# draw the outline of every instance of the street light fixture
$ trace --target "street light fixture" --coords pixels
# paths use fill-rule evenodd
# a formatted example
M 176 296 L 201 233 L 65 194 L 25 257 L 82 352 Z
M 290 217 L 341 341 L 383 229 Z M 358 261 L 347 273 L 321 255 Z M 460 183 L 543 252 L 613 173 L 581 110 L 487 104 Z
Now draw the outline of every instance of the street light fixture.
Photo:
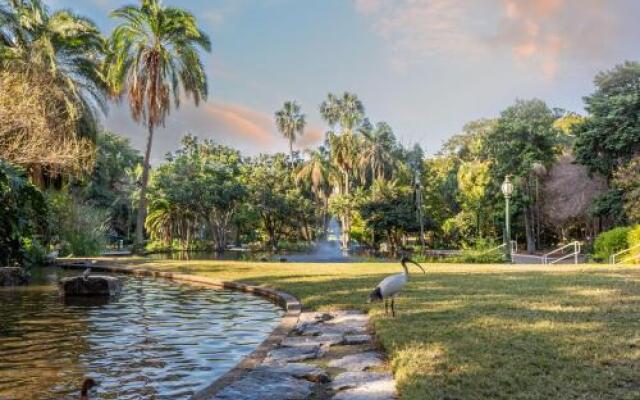
M 513 192 L 513 185 L 510 180 L 510 176 L 506 175 L 504 181 L 501 186 L 502 192 L 505 198 L 506 205 L 505 210 L 505 232 L 504 239 L 505 255 L 507 262 L 511 262 L 511 243 L 510 220 L 510 211 L 509 207 L 510 203 L 510 199 Z

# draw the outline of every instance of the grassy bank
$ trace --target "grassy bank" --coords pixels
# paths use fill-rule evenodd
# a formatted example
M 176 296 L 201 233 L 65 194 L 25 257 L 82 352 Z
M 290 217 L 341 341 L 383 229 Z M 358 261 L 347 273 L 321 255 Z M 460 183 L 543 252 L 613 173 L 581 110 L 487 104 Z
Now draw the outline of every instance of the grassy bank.
M 167 261 L 149 262 L 131 259 L 127 262 L 154 268 L 206 275 L 221 279 L 249 281 L 288 291 L 298 297 L 307 309 L 357 308 L 370 311 L 378 339 L 387 352 L 403 399 L 640 399 L 640 267 L 578 266 L 428 265 L 427 275 L 416 274 L 397 303 L 398 318 L 385 318 L 380 306 L 365 305 L 366 294 L 387 274 L 399 271 L 399 265 L 371 263 L 345 264 L 291 264 L 208 261 Z

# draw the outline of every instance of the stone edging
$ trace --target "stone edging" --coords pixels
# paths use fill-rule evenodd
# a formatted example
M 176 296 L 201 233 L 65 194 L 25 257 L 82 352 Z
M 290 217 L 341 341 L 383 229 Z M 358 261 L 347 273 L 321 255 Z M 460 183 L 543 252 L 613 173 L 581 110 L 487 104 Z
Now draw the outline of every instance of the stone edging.
M 139 276 L 160 277 L 170 280 L 245 292 L 257 295 L 267 299 L 282 307 L 286 312 L 278 325 L 261 344 L 235 366 L 205 388 L 193 395 L 192 400 L 204 400 L 212 397 L 223 388 L 231 384 L 259 365 L 271 350 L 281 343 L 296 326 L 301 310 L 301 305 L 297 298 L 287 293 L 244 283 L 223 281 L 200 276 L 130 267 L 110 262 L 100 261 L 96 262 L 86 259 L 72 262 L 57 260 L 56 265 L 63 268 L 84 268 L 91 267 L 92 270 L 123 273 Z

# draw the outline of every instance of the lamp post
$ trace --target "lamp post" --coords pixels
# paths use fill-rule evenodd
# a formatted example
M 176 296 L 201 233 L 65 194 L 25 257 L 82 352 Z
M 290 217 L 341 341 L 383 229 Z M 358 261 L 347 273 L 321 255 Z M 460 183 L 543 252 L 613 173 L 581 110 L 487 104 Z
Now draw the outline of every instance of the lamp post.
M 422 211 L 422 187 L 419 173 L 416 172 L 415 177 L 415 182 L 414 180 L 415 185 L 416 195 L 416 205 L 418 214 L 420 229 L 420 240 L 422 251 L 424 251 L 425 245 L 424 231 L 424 227 Z
M 511 262 L 511 243 L 510 220 L 510 211 L 509 207 L 510 203 L 510 199 L 513 192 L 513 185 L 510 180 L 510 176 L 508 174 L 501 186 L 501 189 L 504 196 L 506 205 L 505 210 L 505 232 L 504 239 L 505 255 L 507 262 Z

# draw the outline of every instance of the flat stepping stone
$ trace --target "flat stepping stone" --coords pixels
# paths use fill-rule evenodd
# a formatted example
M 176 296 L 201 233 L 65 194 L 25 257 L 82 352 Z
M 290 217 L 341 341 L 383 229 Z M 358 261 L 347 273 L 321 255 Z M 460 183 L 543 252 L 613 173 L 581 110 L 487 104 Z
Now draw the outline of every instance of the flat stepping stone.
M 376 385 L 372 385 L 367 387 L 345 390 L 337 393 L 331 400 L 396 400 L 395 390 L 385 385 L 379 387 Z
M 367 334 L 367 327 L 359 324 L 344 323 L 342 324 L 335 324 L 321 323 L 323 324 L 305 325 L 297 329 L 297 334 L 304 336 L 336 335 L 356 334 L 358 335 L 363 334 Z
M 329 367 L 341 368 L 350 371 L 364 371 L 371 368 L 378 367 L 383 365 L 383 361 L 379 354 L 370 350 L 369 352 L 358 353 L 346 356 L 329 362 Z
M 288 374 L 281 372 L 262 369 L 257 369 L 248 373 L 247 375 L 226 387 L 216 394 L 213 400 L 258 400 L 271 399 L 294 400 L 302 400 L 306 399 L 311 395 L 314 384 L 305 380 L 298 379 Z
M 272 350 L 268 355 L 265 361 L 267 363 L 278 363 L 293 362 L 321 358 L 326 352 L 325 347 L 318 345 L 301 345 L 294 347 L 283 347 Z
M 281 346 L 286 347 L 296 347 L 313 345 L 322 346 L 330 346 L 340 344 L 344 341 L 343 336 L 338 334 L 327 334 L 329 335 L 307 336 L 299 336 L 287 337 L 281 342 Z
M 346 323 L 351 324 L 358 324 L 366 326 L 368 323 L 368 319 L 367 315 L 361 312 L 357 311 L 340 311 L 333 314 L 335 316 L 327 323 L 334 324 L 342 324 Z
M 370 372 L 345 372 L 338 375 L 330 384 L 331 389 L 338 391 L 348 389 L 375 390 L 380 391 L 384 388 L 395 390 L 395 385 L 393 377 L 390 373 Z
M 311 382 L 327 383 L 331 380 L 325 370 L 309 364 L 301 363 L 288 363 L 283 365 L 266 365 L 264 364 L 259 366 L 254 370 L 258 371 L 263 370 L 269 372 L 286 374 L 299 379 L 304 379 Z
M 366 334 L 362 334 L 360 335 L 346 335 L 345 334 L 344 339 L 342 344 L 349 345 L 355 345 L 366 344 L 371 343 L 372 340 L 371 335 Z

